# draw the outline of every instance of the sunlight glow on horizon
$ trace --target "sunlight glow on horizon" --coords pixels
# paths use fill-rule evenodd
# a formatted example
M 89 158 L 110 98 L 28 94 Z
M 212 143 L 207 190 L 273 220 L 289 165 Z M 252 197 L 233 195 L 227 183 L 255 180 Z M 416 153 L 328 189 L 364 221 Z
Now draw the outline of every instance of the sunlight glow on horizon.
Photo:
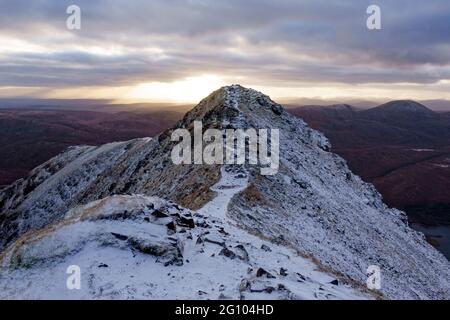
M 268 95 L 273 99 L 281 103 L 288 103 L 297 99 L 316 99 L 337 101 L 350 99 L 375 100 L 397 100 L 401 99 L 424 100 L 432 100 L 437 96 L 442 99 L 450 100 L 450 93 L 447 89 L 449 84 L 445 81 L 427 85 L 421 84 L 403 83 L 389 84 L 371 83 L 360 85 L 336 83 L 300 83 L 296 85 L 289 84 L 265 85 L 247 78 L 241 77 L 231 78 L 225 75 L 221 76 L 217 74 L 211 74 L 195 75 L 171 82 L 143 82 L 135 85 L 117 86 L 91 86 L 60 88 L 32 87 L 0 87 L 0 98 L 22 98 L 65 99 L 106 99 L 116 103 L 161 103 L 184 104 L 196 104 L 215 90 L 227 85 L 240 84 L 245 87 L 252 88 Z
M 27 1 L 5 2 L 0 33 L 0 98 L 19 99 L 100 99 L 122 104 L 146 103 L 192 104 L 198 102 L 220 87 L 235 84 L 258 90 L 280 103 L 310 99 L 331 101 L 366 100 L 450 100 L 450 49 L 447 26 L 450 7 L 443 1 L 425 10 L 418 3 L 405 8 L 399 1 L 386 3 L 383 9 L 389 12 L 389 22 L 378 32 L 369 31 L 365 20 L 366 10 L 357 0 L 348 0 L 349 4 L 324 5 L 315 2 L 295 1 L 282 5 L 273 0 L 258 2 L 257 15 L 253 3 L 217 3 L 213 1 L 182 1 L 178 7 L 167 1 L 154 0 L 123 3 L 115 0 L 108 1 L 108 8 L 91 1 L 83 1 L 80 30 L 67 29 L 66 5 L 59 1 L 41 0 L 30 6 Z
M 119 100 L 132 101 L 172 102 L 179 103 L 194 103 L 199 101 L 208 95 L 213 91 L 227 84 L 225 82 L 221 77 L 214 75 L 202 75 L 200 76 L 195 76 L 169 83 L 159 82 L 142 83 L 133 88 Z

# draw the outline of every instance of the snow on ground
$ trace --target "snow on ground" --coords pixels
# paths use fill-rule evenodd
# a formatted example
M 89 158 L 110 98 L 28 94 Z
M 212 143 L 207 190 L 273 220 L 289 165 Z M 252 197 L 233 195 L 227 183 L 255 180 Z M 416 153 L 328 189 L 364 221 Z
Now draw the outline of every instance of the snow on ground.
M 235 172 L 231 166 L 223 166 L 221 172 L 221 180 L 211 189 L 217 193 L 217 196 L 200 210 L 199 214 L 208 215 L 216 218 L 233 237 L 234 241 L 242 243 L 251 244 L 247 249 L 250 260 L 250 264 L 252 269 L 262 268 L 272 274 L 281 278 L 273 281 L 286 287 L 299 299 L 367 299 L 368 297 L 347 286 L 341 284 L 337 286 L 330 283 L 336 279 L 324 273 L 316 271 L 316 266 L 309 260 L 299 256 L 294 250 L 264 240 L 256 236 L 250 234 L 244 230 L 236 226 L 236 222 L 227 216 L 227 207 L 234 195 L 244 190 L 248 184 L 248 178 L 246 173 L 240 168 Z M 249 293 L 246 298 L 256 299 L 271 298 L 267 294 Z M 280 269 L 285 269 L 288 275 L 284 277 L 280 275 Z M 297 281 L 305 277 L 308 281 Z
M 450 166 L 450 165 L 446 164 L 433 164 L 434 166 L 442 168 L 449 168 Z
M 432 152 L 436 150 L 432 149 L 428 149 L 421 148 L 417 149 L 411 149 L 412 151 L 419 152 Z
M 239 111 L 240 111 L 238 99 L 239 99 L 239 91 L 237 87 L 233 86 L 230 87 L 226 89 L 227 91 L 228 96 L 227 97 L 227 103 L 233 108 Z
M 336 282 L 332 276 L 315 270 L 316 266 L 310 261 L 299 256 L 292 250 L 258 238 L 235 226 L 233 221 L 227 217 L 227 207 L 232 197 L 247 186 L 246 173 L 223 167 L 221 180 L 212 188 L 218 195 L 196 213 L 181 208 L 176 204 L 154 197 L 138 196 L 113 196 L 72 210 L 66 216 L 66 220 L 43 231 L 39 231 L 20 239 L 0 257 L 0 298 L 5 299 L 215 299 L 363 299 L 368 297 L 348 286 Z M 72 264 L 81 268 L 81 290 L 69 290 L 66 286 L 66 268 Z M 191 216 L 195 222 L 195 227 L 187 227 Z M 173 226 L 168 229 L 171 221 L 176 222 L 175 232 Z

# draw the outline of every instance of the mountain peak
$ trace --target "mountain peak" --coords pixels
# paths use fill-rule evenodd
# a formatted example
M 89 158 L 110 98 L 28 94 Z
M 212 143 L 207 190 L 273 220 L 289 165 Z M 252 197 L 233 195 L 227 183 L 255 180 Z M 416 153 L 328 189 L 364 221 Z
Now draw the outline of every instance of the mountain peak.
M 434 112 L 423 105 L 415 101 L 411 100 L 394 100 L 396 101 L 391 101 L 375 108 L 375 109 L 379 109 L 395 111 L 402 111 L 409 112 L 422 113 L 433 114 Z
M 238 110 L 242 107 L 250 108 L 250 105 L 257 107 L 269 108 L 278 115 L 282 113 L 283 109 L 280 105 L 271 100 L 270 97 L 256 90 L 249 88 L 244 87 L 239 84 L 232 84 L 234 85 L 225 86 L 219 89 L 205 99 L 209 99 L 215 96 L 219 95 L 223 95 L 224 99 L 224 107 Z
M 211 124 L 215 124 L 221 127 L 247 127 L 243 123 L 247 118 L 256 116 L 269 117 L 277 117 L 283 114 L 284 110 L 282 106 L 270 99 L 270 97 L 254 89 L 244 87 L 238 84 L 225 86 L 213 92 L 205 98 L 201 100 L 199 104 L 186 114 L 182 121 L 178 125 L 178 127 L 189 127 L 193 121 L 203 121 Z
M 376 119 L 386 121 L 390 121 L 394 120 L 397 121 L 414 120 L 427 119 L 435 117 L 436 113 L 425 106 L 415 101 L 409 100 L 398 100 L 394 101 L 391 101 L 382 105 L 378 106 L 374 108 L 362 111 L 361 114 L 369 116 Z
M 351 106 L 353 105 L 345 104 L 333 104 L 335 105 L 331 105 L 330 107 L 336 110 L 347 111 L 351 112 L 355 111 L 355 107 Z

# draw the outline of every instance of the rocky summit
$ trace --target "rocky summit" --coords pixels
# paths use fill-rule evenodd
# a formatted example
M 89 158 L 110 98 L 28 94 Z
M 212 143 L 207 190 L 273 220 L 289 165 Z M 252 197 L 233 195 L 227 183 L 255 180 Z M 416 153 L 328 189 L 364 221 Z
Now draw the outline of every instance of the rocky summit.
M 278 104 L 262 93 L 236 85 L 220 88 L 203 100 L 171 129 L 165 131 L 153 139 L 146 138 L 107 144 L 99 147 L 83 146 L 73 147 L 33 170 L 27 178 L 19 180 L 0 192 L 0 298 L 71 298 L 239 299 L 450 299 L 450 263 L 427 242 L 422 234 L 411 229 L 403 212 L 388 208 L 375 188 L 350 172 L 344 160 L 331 152 L 328 140 L 319 132 L 308 127 L 304 121 L 289 114 Z M 241 165 L 173 164 L 170 153 L 176 144 L 171 138 L 172 131 L 181 128 L 193 130 L 195 121 L 201 121 L 204 129 L 279 129 L 279 171 L 273 175 L 261 175 L 259 166 L 246 163 Z M 68 290 L 66 268 L 75 264 L 81 269 L 81 290 Z M 370 266 L 377 266 L 381 273 L 380 289 L 367 289 L 367 271 Z

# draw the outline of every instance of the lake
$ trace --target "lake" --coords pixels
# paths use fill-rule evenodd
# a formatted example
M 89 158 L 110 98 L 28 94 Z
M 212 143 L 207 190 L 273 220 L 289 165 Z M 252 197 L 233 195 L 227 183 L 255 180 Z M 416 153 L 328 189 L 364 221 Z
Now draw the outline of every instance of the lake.
M 434 246 L 446 256 L 449 261 L 450 259 L 450 226 L 442 226 L 444 225 L 436 226 L 426 226 L 419 224 L 411 224 L 412 228 L 423 233 L 428 237 L 431 237 Z M 438 242 L 435 245 L 434 242 Z

